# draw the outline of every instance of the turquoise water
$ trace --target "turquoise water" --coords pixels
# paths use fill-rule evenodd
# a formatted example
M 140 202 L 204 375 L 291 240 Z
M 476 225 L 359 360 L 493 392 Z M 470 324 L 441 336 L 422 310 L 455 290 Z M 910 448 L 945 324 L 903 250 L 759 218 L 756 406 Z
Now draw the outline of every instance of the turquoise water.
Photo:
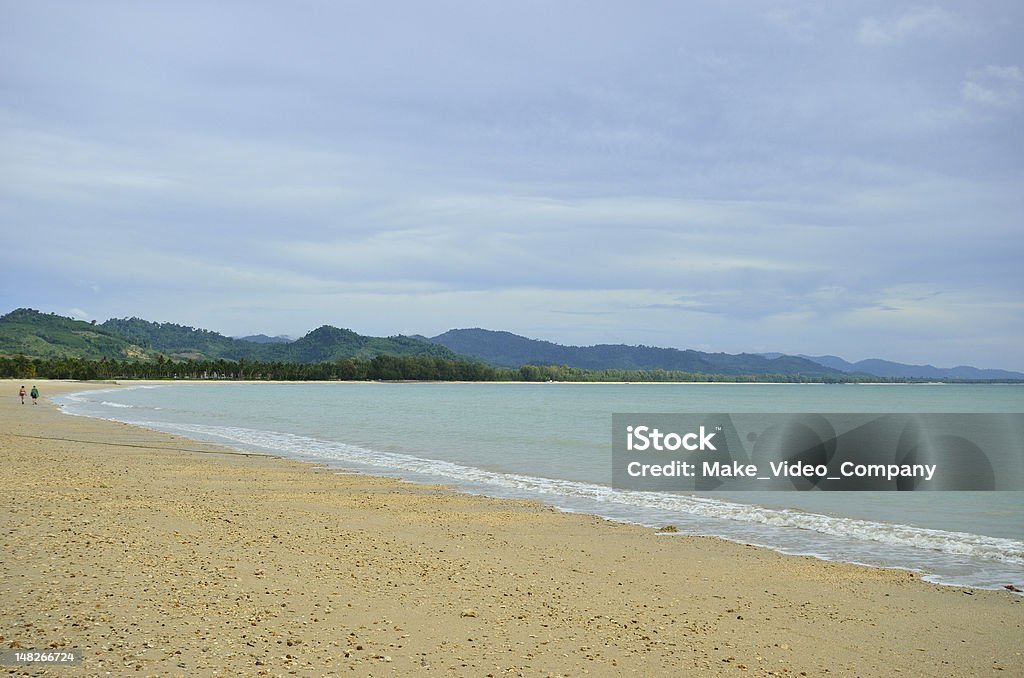
M 466 491 L 493 496 L 538 499 L 566 511 L 584 512 L 651 526 L 675 525 L 683 534 L 709 534 L 784 551 L 864 564 L 915 569 L 942 583 L 994 588 L 1011 583 L 1024 588 L 1024 492 L 818 492 L 666 493 L 621 491 L 611 489 L 611 414 L 618 412 L 819 412 L 1024 412 L 1024 387 L 1004 385 L 813 385 L 672 384 L 650 385 L 571 384 L 245 384 L 215 383 L 133 387 L 73 394 L 60 400 L 68 413 L 107 418 L 234 446 L 354 470 L 424 482 L 442 482 Z

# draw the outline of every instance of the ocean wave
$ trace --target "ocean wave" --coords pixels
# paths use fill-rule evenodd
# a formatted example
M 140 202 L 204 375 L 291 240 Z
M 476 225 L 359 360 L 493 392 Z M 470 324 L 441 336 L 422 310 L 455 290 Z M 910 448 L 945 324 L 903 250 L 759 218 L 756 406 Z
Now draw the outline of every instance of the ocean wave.
M 1024 566 L 1024 542 L 1010 539 L 821 514 L 792 509 L 772 508 L 693 495 L 619 490 L 604 485 L 510 473 L 502 473 L 456 463 L 370 449 L 344 443 L 322 440 L 300 435 L 236 427 L 133 421 L 136 425 L 213 437 L 247 447 L 253 447 L 307 460 L 331 464 L 353 464 L 370 467 L 384 473 L 406 473 L 433 479 L 538 496 L 557 506 L 560 498 L 582 500 L 615 507 L 637 509 L 642 513 L 672 514 L 695 518 L 712 518 L 749 524 L 814 532 L 839 538 L 982 559 Z
M 109 388 L 80 391 L 64 394 L 55 398 L 60 401 L 68 401 L 82 403 L 94 402 L 93 396 L 104 394 L 123 392 L 137 390 L 147 390 L 151 389 L 164 388 L 162 385 L 128 385 Z
M 120 393 L 137 390 L 148 390 L 166 388 L 162 385 L 146 385 L 131 385 L 67 393 L 56 397 L 54 401 L 61 405 L 73 404 L 86 407 L 90 405 L 94 406 L 98 405 L 108 407 L 124 409 L 133 409 L 139 406 L 98 399 L 96 398 L 105 394 Z M 95 413 L 81 412 L 89 416 L 94 416 Z M 156 406 L 157 410 L 162 409 Z

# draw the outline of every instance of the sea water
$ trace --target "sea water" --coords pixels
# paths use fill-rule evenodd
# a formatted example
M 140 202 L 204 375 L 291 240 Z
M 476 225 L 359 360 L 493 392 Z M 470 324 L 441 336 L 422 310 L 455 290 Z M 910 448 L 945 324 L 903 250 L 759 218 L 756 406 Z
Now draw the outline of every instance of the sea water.
M 465 491 L 492 496 L 540 500 L 559 509 L 655 527 L 674 525 L 680 534 L 712 535 L 794 554 L 923 572 L 930 581 L 992 589 L 1011 584 L 1024 589 L 1024 492 L 734 492 L 670 493 L 614 490 L 611 486 L 611 417 L 619 412 L 823 413 L 838 412 L 918 413 L 1024 413 L 1024 385 L 627 384 L 379 383 L 240 384 L 236 383 L 176 384 L 84 391 L 57 399 L 67 413 L 111 419 L 235 447 L 323 464 L 336 469 L 396 477 L 416 482 L 443 483 Z

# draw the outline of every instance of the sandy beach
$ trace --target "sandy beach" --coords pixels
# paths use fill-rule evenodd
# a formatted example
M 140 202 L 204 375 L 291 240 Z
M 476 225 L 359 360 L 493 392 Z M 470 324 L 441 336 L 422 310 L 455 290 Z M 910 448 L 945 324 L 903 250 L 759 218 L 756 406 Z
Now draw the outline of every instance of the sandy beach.
M 0 460 L 3 473 L 0 648 L 76 648 L 87 657 L 78 668 L 1 666 L 15 675 L 362 675 L 529 676 L 612 675 L 913 676 L 1024 675 L 1024 596 L 929 584 L 911 573 L 819 561 L 715 539 L 669 535 L 588 516 L 564 514 L 534 503 L 468 496 L 443 488 L 333 471 L 267 456 L 245 455 L 186 439 L 116 423 L 63 415 L 45 397 L 98 385 L 38 381 L 43 397 L 38 406 L 19 404 L 18 382 L 0 381 Z

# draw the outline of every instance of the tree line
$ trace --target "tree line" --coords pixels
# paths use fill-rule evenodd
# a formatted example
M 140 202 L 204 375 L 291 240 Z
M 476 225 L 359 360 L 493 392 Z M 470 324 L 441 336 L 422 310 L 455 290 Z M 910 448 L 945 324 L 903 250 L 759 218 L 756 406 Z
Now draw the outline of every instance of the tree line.
M 31 359 L 24 356 L 0 357 L 0 377 L 88 380 L 133 379 L 247 380 L 286 381 L 338 380 L 427 381 L 494 381 L 499 379 L 496 369 L 481 363 L 449 360 L 437 358 L 380 355 L 371 359 L 349 358 L 317 363 L 215 359 L 193 360 L 176 360 L 160 356 L 154 361 L 113 360 L 105 358 L 95 360 L 69 357 L 48 359 Z
M 787 374 L 723 375 L 666 370 L 586 369 L 557 365 L 524 365 L 518 368 L 497 368 L 478 362 L 452 360 L 433 357 L 380 355 L 370 359 L 349 358 L 317 363 L 213 359 L 195 360 L 176 360 L 162 356 L 153 361 L 94 359 L 68 357 L 43 359 L 17 355 L 12 357 L 0 357 L 0 378 L 33 379 L 108 380 L 118 379 L 189 380 L 343 381 L 467 381 L 476 382 L 499 381 L 554 382 L 762 382 L 785 383 L 917 383 L 935 380 L 899 377 L 791 375 Z M 950 382 L 985 383 L 1002 383 L 1007 380 L 943 380 Z

